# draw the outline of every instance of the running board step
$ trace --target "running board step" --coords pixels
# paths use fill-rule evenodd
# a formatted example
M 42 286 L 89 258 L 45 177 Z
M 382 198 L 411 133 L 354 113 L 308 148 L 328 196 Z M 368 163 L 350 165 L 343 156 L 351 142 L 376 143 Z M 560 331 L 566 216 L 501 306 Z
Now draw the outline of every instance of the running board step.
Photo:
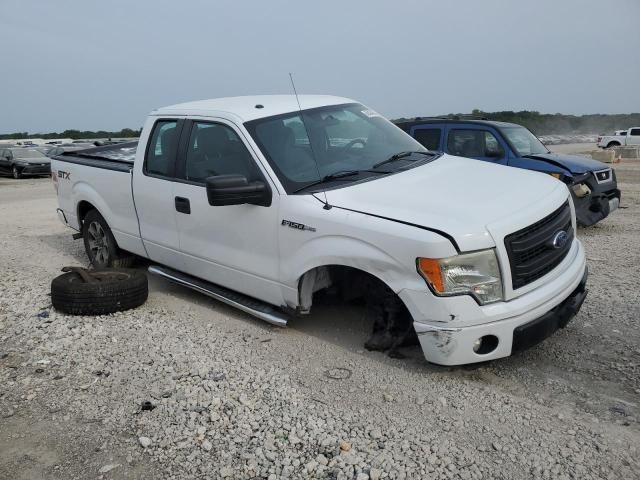
M 277 326 L 283 327 L 287 326 L 288 316 L 278 309 L 266 303 L 237 292 L 228 289 L 169 268 L 163 266 L 153 265 L 148 268 L 148 272 L 154 274 L 161 276 L 181 285 L 185 286 L 238 309 L 267 322 Z

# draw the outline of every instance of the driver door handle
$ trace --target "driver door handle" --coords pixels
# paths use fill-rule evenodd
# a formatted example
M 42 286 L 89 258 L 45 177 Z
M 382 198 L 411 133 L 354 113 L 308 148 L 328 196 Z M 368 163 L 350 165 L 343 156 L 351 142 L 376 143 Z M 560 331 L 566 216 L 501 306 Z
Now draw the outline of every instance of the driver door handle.
M 186 214 L 190 214 L 191 212 L 190 206 L 190 202 L 188 198 L 180 197 L 175 197 L 175 208 L 178 212 Z

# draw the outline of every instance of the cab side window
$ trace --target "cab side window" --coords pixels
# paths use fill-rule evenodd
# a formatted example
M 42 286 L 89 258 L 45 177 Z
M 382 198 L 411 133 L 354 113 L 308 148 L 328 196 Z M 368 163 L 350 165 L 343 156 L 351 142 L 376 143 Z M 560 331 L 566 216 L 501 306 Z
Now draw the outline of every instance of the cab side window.
M 425 129 L 421 128 L 414 131 L 414 136 L 416 140 L 429 150 L 440 150 L 440 145 L 442 130 L 439 128 L 427 128 Z
M 629 135 L 632 136 L 640 136 L 640 128 L 634 128 L 629 130 Z
M 207 177 L 223 175 L 241 175 L 246 177 L 249 182 L 261 179 L 259 171 L 251 155 L 236 132 L 227 125 L 217 123 L 201 122 L 194 122 L 190 135 L 187 151 L 185 167 L 185 179 L 193 182 L 204 183 Z
M 146 154 L 144 173 L 151 175 L 158 175 L 168 177 L 173 176 L 173 169 L 178 139 L 176 120 L 159 120 L 154 126 L 153 130 Z
M 502 158 L 504 155 L 504 151 L 496 137 L 491 132 L 483 130 L 465 129 L 454 129 L 449 132 L 447 143 L 447 148 L 449 153 L 465 157 L 479 157 Z

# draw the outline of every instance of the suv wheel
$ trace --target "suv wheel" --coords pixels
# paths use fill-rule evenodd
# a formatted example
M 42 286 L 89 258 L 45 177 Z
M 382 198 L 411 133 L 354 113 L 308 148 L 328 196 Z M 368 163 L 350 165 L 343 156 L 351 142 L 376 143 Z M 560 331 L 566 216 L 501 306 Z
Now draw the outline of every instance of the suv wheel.
M 12 174 L 14 179 L 18 179 L 22 178 L 22 176 L 21 172 L 18 168 L 18 167 L 14 165 L 12 168 Z

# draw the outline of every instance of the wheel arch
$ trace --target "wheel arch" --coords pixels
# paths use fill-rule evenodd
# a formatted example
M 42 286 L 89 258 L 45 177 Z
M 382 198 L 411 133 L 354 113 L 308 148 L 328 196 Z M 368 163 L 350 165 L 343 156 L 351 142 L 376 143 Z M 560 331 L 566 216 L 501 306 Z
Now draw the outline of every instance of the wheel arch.
M 378 272 L 373 272 L 359 266 L 355 266 L 347 262 L 336 261 L 328 264 L 322 264 L 310 268 L 300 275 L 296 282 L 297 298 L 297 310 L 301 313 L 309 313 L 313 304 L 313 295 L 319 291 L 331 287 L 336 287 L 343 298 L 366 296 L 368 287 L 373 281 L 381 284 L 398 294 L 397 290 Z
M 80 200 L 77 205 L 76 210 L 78 221 L 79 226 L 80 224 L 81 230 L 85 218 L 88 212 L 93 209 L 97 210 L 99 214 L 101 212 L 90 202 L 86 200 Z

